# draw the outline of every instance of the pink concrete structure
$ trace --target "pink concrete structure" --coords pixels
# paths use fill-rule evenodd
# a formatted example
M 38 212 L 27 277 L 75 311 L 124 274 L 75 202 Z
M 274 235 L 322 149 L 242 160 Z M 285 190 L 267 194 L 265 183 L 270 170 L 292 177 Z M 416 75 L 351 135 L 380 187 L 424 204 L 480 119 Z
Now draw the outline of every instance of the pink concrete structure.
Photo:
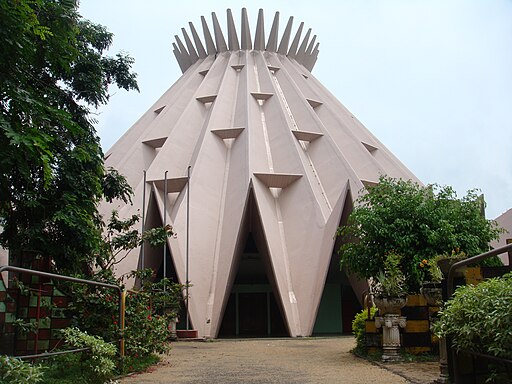
M 190 23 L 190 34 L 183 28 L 183 39 L 177 36 L 173 51 L 184 74 L 119 140 L 106 154 L 104 165 L 118 169 L 135 189 L 134 206 L 119 206 L 121 218 L 145 210 L 146 227 L 170 223 L 178 234 L 168 242 L 169 267 L 181 282 L 186 282 L 187 241 L 189 242 L 190 320 L 200 336 L 217 337 L 234 283 L 243 262 L 249 276 L 252 268 L 242 258 L 249 234 L 257 249 L 267 278 L 289 336 L 307 336 L 312 334 L 329 267 L 336 260 L 334 236 L 336 229 L 347 216 L 359 191 L 367 184 L 376 183 L 380 175 L 416 180 L 415 176 L 388 150 L 311 74 L 319 52 L 319 46 L 309 29 L 302 38 L 303 22 L 293 34 L 293 18 L 289 19 L 283 33 L 279 33 L 279 13 L 275 15 L 267 36 L 261 9 L 253 34 L 244 8 L 241 15 L 241 30 L 237 32 L 231 11 L 227 10 L 227 35 L 222 29 L 214 12 L 212 29 L 202 17 L 203 40 Z M 141 266 L 140 250 L 136 250 L 119 265 L 117 273 L 122 274 Z M 161 269 L 162 251 L 145 249 L 144 265 Z M 190 165 L 190 172 L 189 237 L 187 240 L 187 170 Z M 115 206 L 104 204 L 101 210 L 106 214 Z M 167 195 L 165 195 L 164 175 L 167 170 Z M 356 297 L 361 293 L 352 280 Z M 145 189 L 146 200 L 144 208 L 141 201 Z M 146 169 L 146 184 L 142 177 Z
M 495 248 L 501 247 L 506 245 L 512 241 L 512 209 L 510 209 L 494 219 L 497 223 L 499 227 L 505 230 L 502 234 L 501 232 L 499 239 L 496 241 L 491 242 L 491 246 Z M 512 257 L 506 254 L 500 256 L 500 257 L 505 265 L 510 265 L 510 261 L 509 261 Z

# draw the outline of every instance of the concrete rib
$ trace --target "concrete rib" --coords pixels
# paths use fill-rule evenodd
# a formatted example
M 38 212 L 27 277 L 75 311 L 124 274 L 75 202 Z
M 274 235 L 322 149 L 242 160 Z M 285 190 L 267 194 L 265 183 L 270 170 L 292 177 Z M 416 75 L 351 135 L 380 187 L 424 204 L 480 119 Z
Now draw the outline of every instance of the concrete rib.
M 237 33 L 232 14 L 231 9 L 228 9 L 227 12 L 228 34 L 228 38 L 229 50 L 232 51 L 239 50 L 240 48 Z
M 285 55 L 287 54 L 288 47 L 290 39 L 291 34 L 291 30 L 293 23 L 293 17 L 292 15 L 289 19 L 286 27 L 280 42 L 278 50 L 278 53 Z
M 247 12 L 246 8 L 242 8 L 241 32 L 241 48 L 244 50 L 248 50 L 252 49 L 252 45 L 251 36 L 248 19 Z
M 279 21 L 279 12 L 276 12 L 274 18 L 272 26 L 268 40 L 266 48 L 266 50 L 272 52 L 276 52 L 277 50 L 278 35 Z
M 296 56 L 299 43 L 302 31 L 304 26 L 304 22 L 301 22 L 299 27 L 297 31 L 293 41 L 288 52 L 288 56 L 295 58 Z
M 201 16 L 201 19 L 204 37 L 205 38 L 207 54 L 210 55 L 214 55 L 218 52 L 213 41 L 208 25 L 204 16 Z
M 192 22 L 189 22 L 189 25 L 193 38 L 198 54 L 199 58 L 202 59 L 207 57 L 207 55 L 204 47 L 194 26 Z
M 257 25 L 256 29 L 254 45 L 254 49 L 257 50 L 264 51 L 265 49 L 264 23 L 264 20 L 263 9 L 260 9 L 258 15 Z
M 217 51 L 220 52 L 224 52 L 228 50 L 224 36 L 221 28 L 217 18 L 215 12 L 212 12 L 212 20 L 213 22 L 215 39 L 217 47 Z

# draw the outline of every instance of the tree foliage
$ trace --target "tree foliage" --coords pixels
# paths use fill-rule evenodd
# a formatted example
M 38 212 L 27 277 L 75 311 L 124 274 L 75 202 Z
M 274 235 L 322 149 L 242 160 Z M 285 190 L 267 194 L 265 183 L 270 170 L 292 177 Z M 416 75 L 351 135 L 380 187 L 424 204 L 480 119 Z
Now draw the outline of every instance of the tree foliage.
M 339 251 L 341 258 L 341 264 L 362 278 L 376 277 L 383 270 L 386 254 L 391 252 L 401 255 L 401 269 L 406 277 L 409 292 L 417 292 L 422 278 L 422 270 L 418 267 L 422 260 L 437 255 L 450 253 L 455 249 L 465 252 L 469 257 L 489 250 L 489 241 L 497 238 L 499 231 L 494 221 L 486 220 L 482 213 L 483 201 L 474 190 L 468 191 L 467 195 L 459 199 L 452 187 L 440 187 L 436 185 L 422 186 L 414 182 L 381 177 L 377 185 L 368 187 L 366 192 L 357 199 L 355 207 L 349 218 L 348 225 L 338 229 L 338 235 L 342 236 L 344 242 Z
M 112 43 L 112 34 L 103 27 L 84 19 L 78 14 L 78 0 L 0 0 L 0 143 L 0 243 L 14 255 L 30 250 L 50 256 L 58 268 L 74 270 L 97 249 L 101 240 L 101 229 L 97 212 L 97 204 L 105 191 L 107 199 L 115 197 L 128 198 L 127 187 L 113 187 L 116 175 L 104 170 L 102 151 L 88 109 L 106 103 L 109 98 L 109 85 L 115 85 L 126 90 L 137 89 L 136 76 L 131 70 L 133 60 L 125 54 L 119 54 L 114 57 L 107 56 L 106 51 Z

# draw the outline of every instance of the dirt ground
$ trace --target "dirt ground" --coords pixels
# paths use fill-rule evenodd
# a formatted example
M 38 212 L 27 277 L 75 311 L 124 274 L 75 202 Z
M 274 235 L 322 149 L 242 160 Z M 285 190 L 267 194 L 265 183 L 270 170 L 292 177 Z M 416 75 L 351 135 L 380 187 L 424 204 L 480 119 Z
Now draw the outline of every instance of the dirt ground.
M 349 352 L 354 346 L 354 337 L 289 339 L 256 339 L 220 340 L 201 342 L 175 342 L 171 354 L 164 356 L 160 364 L 146 373 L 133 375 L 122 379 L 121 383 L 155 384 L 162 383 L 194 384 L 215 383 L 227 384 L 242 383 L 258 384 L 267 383 L 325 383 L 361 384 L 368 383 L 390 384 L 413 383 L 418 384 L 429 383 L 437 377 L 438 368 L 436 363 L 408 363 L 383 365 L 370 363 L 353 355 Z

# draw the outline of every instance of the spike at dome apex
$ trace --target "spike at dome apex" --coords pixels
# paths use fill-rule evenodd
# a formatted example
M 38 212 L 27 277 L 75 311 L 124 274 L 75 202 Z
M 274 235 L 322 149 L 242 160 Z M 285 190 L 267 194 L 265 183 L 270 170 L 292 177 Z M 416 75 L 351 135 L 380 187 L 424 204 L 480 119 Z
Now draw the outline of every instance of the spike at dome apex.
M 215 12 L 212 12 L 213 32 L 213 38 L 204 16 L 201 17 L 201 21 L 205 43 L 202 42 L 192 22 L 189 23 L 192 40 L 184 27 L 181 29 L 185 43 L 175 34 L 176 42 L 172 44 L 174 54 L 183 73 L 196 62 L 209 56 L 229 51 L 250 50 L 266 51 L 285 55 L 295 60 L 309 71 L 313 69 L 319 53 L 319 42 L 315 45 L 316 35 L 310 40 L 312 29 L 308 30 L 301 43 L 301 37 L 304 26 L 302 21 L 299 26 L 290 45 L 290 41 L 294 16 L 290 16 L 280 41 L 278 37 L 279 23 L 279 12 L 275 13 L 270 33 L 267 40 L 265 40 L 264 20 L 263 9 L 259 10 L 253 44 L 246 8 L 242 8 L 241 15 L 241 33 L 239 38 L 231 10 L 227 8 L 227 43 Z

